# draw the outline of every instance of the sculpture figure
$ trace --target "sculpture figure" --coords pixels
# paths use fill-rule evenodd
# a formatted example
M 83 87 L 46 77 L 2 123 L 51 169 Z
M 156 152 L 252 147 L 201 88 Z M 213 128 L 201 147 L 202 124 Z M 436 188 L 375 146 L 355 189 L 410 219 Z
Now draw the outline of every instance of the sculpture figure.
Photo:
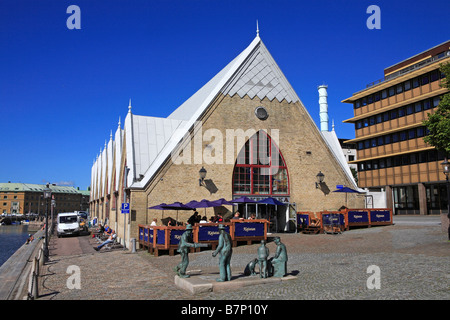
M 265 240 L 261 240 L 261 245 L 258 249 L 258 260 L 260 272 L 260 277 L 262 278 L 266 278 L 269 276 L 268 271 L 267 261 L 269 254 L 269 250 L 266 246 L 266 242 Z
M 256 258 L 254 259 L 248 263 L 244 271 L 244 275 L 247 276 L 254 276 L 256 275 L 255 268 L 258 263 L 258 259 Z
M 281 243 L 280 237 L 276 237 L 275 236 L 274 241 L 277 246 L 276 252 L 273 258 L 270 259 L 272 264 L 273 272 L 273 276 L 276 277 L 284 277 L 287 273 L 287 263 L 288 259 L 286 247 L 283 243 Z
M 174 267 L 174 271 L 182 278 L 186 278 L 191 277 L 186 274 L 186 270 L 189 264 L 189 257 L 188 255 L 191 248 L 208 247 L 210 245 L 208 244 L 193 243 L 192 236 L 192 229 L 193 231 L 192 225 L 188 224 L 186 227 L 186 230 L 182 235 L 178 245 L 178 251 L 181 255 L 181 261 L 178 265 Z
M 216 250 L 212 254 L 213 258 L 219 253 L 219 260 L 220 278 L 216 279 L 217 282 L 230 281 L 231 279 L 231 269 L 230 265 L 232 253 L 232 240 L 230 235 L 226 232 L 226 228 L 222 223 L 219 227 L 219 241 Z

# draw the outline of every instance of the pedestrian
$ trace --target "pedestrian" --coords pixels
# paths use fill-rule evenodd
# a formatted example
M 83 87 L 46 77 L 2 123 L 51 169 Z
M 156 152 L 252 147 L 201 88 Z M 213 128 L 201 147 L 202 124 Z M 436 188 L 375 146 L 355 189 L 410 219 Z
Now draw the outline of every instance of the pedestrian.
M 112 231 L 112 228 L 109 236 L 107 240 L 106 240 L 98 246 L 93 248 L 97 251 L 98 251 L 104 246 L 109 243 L 111 243 L 115 240 L 117 235 L 116 234 L 113 229 Z

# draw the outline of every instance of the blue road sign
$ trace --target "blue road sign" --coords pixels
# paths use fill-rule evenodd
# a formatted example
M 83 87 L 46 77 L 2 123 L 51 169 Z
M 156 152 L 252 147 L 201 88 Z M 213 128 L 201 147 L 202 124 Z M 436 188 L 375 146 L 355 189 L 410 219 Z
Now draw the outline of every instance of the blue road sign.
M 129 214 L 130 212 L 130 204 L 128 203 L 122 203 L 121 212 L 123 214 Z

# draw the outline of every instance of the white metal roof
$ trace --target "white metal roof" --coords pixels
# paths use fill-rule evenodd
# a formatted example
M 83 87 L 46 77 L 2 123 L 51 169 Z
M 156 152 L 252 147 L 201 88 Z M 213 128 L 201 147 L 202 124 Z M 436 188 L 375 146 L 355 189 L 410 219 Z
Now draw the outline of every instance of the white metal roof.
M 359 189 L 355 181 L 352 173 L 345 157 L 337 136 L 334 130 L 332 131 L 320 131 L 326 143 L 346 175 L 349 180 L 353 184 L 350 187 L 361 192 L 365 190 Z
M 293 102 L 300 101 L 298 97 L 261 40 L 259 36 L 256 36 L 249 46 L 226 66 L 214 77 L 192 96 L 171 114 L 168 118 L 184 120 L 173 134 L 171 138 L 165 145 L 156 158 L 150 165 L 141 180 L 133 183 L 130 187 L 140 188 L 144 187 L 158 169 L 170 155 L 173 150 L 212 102 L 216 96 L 220 93 L 231 95 L 238 94 L 242 97 L 247 94 L 252 98 L 256 95 L 261 99 L 267 97 L 272 101 L 275 97 L 281 102 L 284 98 L 289 102 Z

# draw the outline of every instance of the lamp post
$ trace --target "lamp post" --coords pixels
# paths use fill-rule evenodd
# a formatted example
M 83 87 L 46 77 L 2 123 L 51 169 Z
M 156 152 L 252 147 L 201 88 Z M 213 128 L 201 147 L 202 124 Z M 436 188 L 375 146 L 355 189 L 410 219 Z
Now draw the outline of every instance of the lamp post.
M 199 182 L 199 186 L 202 186 L 207 173 L 207 171 L 202 165 L 202 167 L 199 171 L 199 178 L 200 176 Z
M 48 201 L 51 197 L 51 189 L 49 188 L 49 184 L 47 183 L 46 187 L 43 192 L 45 201 L 45 208 L 46 206 L 45 213 L 45 232 L 44 251 L 44 262 L 47 262 L 49 257 L 48 242 Z
M 320 188 L 322 181 L 323 183 L 324 177 L 325 176 L 320 170 L 319 172 L 316 176 L 317 180 L 316 185 L 316 189 Z
M 444 161 L 444 162 L 441 163 L 443 170 L 444 175 L 445 173 L 446 178 L 447 198 L 447 209 L 448 211 L 447 216 L 449 220 L 449 226 L 448 231 L 449 241 L 450 239 L 450 188 L 449 179 L 450 167 L 450 163 L 448 162 L 448 158 L 446 157 Z

